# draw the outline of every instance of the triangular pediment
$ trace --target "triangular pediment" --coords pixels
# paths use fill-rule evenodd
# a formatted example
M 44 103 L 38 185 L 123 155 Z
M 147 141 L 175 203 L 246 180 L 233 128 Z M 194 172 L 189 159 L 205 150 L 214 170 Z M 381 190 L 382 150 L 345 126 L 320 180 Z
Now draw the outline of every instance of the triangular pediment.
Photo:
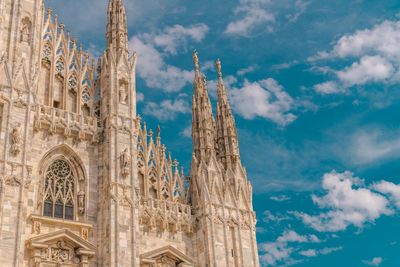
M 175 247 L 168 245 L 143 254 L 140 257 L 142 261 L 153 261 L 163 257 L 167 257 L 174 260 L 179 263 L 192 264 L 193 264 L 193 260 L 182 252 L 175 248 Z
M 56 242 L 61 240 L 73 245 L 73 247 L 82 251 L 87 252 L 84 254 L 90 254 L 95 255 L 96 248 L 94 245 L 75 234 L 71 231 L 67 229 L 63 229 L 58 231 L 37 236 L 32 238 L 27 241 L 28 245 L 34 247 L 40 247 L 48 245 Z

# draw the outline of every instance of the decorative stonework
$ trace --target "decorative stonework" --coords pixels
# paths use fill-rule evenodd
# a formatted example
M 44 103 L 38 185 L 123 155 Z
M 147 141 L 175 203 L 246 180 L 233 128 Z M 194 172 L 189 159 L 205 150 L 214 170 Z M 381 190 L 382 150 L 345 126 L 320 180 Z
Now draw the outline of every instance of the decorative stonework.
M 155 200 L 156 199 L 147 199 L 141 198 L 140 203 L 140 223 L 145 226 L 150 230 L 169 231 L 173 233 L 180 232 L 192 233 L 192 223 L 191 206 L 178 203 Z
M 47 129 L 50 134 L 60 134 L 66 137 L 74 137 L 78 140 L 86 140 L 93 141 L 97 138 L 96 134 L 97 130 L 97 121 L 95 117 L 87 117 L 62 110 L 39 105 L 36 108 L 37 111 L 35 115 L 34 124 L 35 131 Z
M 120 156 L 120 164 L 121 174 L 124 178 L 125 177 L 130 174 L 130 168 L 131 158 L 129 154 L 128 148 L 125 148 L 122 152 Z
M 222 75 L 222 63 L 217 60 L 218 89 L 217 116 L 214 116 L 208 94 L 206 77 L 201 73 L 197 53 L 193 54 L 195 76 L 192 109 L 192 131 L 193 151 L 190 169 L 185 172 L 161 140 L 161 128 L 151 131 L 137 114 L 136 69 L 136 53 L 129 53 L 125 8 L 122 0 L 109 0 L 106 35 L 106 50 L 97 61 L 97 65 L 76 39 L 49 9 L 43 16 L 44 2 L 21 0 L 18 5 L 11 0 L 3 0 L 0 5 L 0 25 L 10 25 L 0 28 L 0 201 L 0 265 L 24 267 L 87 267 L 91 266 L 184 267 L 238 266 L 259 267 L 255 228 L 256 220 L 252 205 L 252 187 L 241 164 L 236 127 Z
M 21 151 L 22 142 L 21 129 L 21 125 L 19 124 L 11 130 L 11 153 L 15 156 L 17 156 Z

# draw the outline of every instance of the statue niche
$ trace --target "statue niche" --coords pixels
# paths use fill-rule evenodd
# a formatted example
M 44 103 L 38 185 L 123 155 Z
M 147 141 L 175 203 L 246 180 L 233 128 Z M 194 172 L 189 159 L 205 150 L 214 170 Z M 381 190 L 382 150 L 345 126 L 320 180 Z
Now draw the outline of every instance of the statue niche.
M 21 20 L 22 25 L 20 35 L 20 42 L 23 43 L 30 44 L 32 27 L 32 24 L 29 18 L 27 17 L 26 17 Z
M 120 81 L 119 94 L 119 101 L 121 104 L 125 104 L 127 103 L 128 89 L 128 83 L 126 81 L 122 80 Z
M 12 130 L 11 135 L 11 153 L 15 156 L 19 154 L 21 150 L 22 140 L 21 129 L 21 125 L 19 124 Z
M 128 148 L 125 148 L 121 154 L 120 157 L 120 162 L 121 174 L 124 178 L 125 177 L 129 174 L 129 170 L 131 158 L 128 151 Z

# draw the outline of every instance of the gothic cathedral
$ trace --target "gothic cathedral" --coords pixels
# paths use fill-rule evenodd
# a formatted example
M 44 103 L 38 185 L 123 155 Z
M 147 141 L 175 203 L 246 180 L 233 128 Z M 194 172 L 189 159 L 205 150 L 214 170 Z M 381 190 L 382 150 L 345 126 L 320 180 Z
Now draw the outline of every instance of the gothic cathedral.
M 194 51 L 194 88 L 192 108 L 192 132 L 193 150 L 190 173 L 186 176 L 161 142 L 160 129 L 153 133 L 136 113 L 136 83 L 135 78 L 136 54 L 129 53 L 126 15 L 122 0 L 109 0 L 106 30 L 106 49 L 102 57 L 95 63 L 52 13 L 50 9 L 45 11 L 44 0 L 0 0 L 0 267 L 131 267 L 259 267 L 255 227 L 256 220 L 252 205 L 252 188 L 240 159 L 237 131 L 222 76 L 220 60 L 216 62 L 218 77 L 218 99 L 215 119 L 213 114 L 205 77 L 200 73 L 198 55 Z

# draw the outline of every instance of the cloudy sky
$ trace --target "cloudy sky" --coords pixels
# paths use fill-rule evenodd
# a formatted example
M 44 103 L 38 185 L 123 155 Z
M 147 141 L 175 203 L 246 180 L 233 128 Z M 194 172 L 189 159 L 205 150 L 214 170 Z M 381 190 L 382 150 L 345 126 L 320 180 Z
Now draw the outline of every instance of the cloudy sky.
M 222 60 L 224 76 L 237 122 L 240 137 L 241 155 L 255 189 L 254 201 L 258 219 L 258 240 L 262 266 L 305 266 L 309 267 L 352 266 L 398 266 L 400 261 L 400 180 L 400 87 L 400 3 L 395 0 L 230 0 L 226 1 L 142 0 L 125 0 L 128 15 L 130 48 L 138 52 L 138 111 L 153 129 L 161 124 L 163 140 L 176 158 L 188 169 L 191 156 L 190 123 L 191 119 L 190 109 L 193 77 L 191 51 L 197 48 L 203 71 L 207 74 L 210 94 L 214 103 L 216 94 L 216 75 L 213 61 L 218 58 Z M 46 0 L 67 26 L 93 55 L 101 55 L 105 42 L 106 0 Z

